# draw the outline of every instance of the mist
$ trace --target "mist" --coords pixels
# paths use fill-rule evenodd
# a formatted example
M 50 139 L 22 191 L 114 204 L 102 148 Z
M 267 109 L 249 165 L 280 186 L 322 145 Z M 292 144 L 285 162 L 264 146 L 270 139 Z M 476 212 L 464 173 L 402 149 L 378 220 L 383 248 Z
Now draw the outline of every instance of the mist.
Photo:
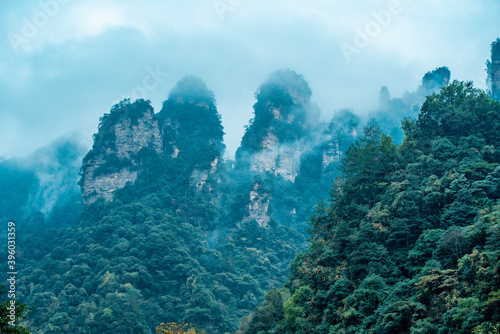
M 500 4 L 495 1 L 468 2 L 447 0 L 442 2 L 404 0 L 343 2 L 322 0 L 311 3 L 295 0 L 267 2 L 260 0 L 149 1 L 143 4 L 133 1 L 28 0 L 13 2 L 3 1 L 0 5 L 0 46 L 2 51 L 0 65 L 0 157 L 26 156 L 64 134 L 76 130 L 84 132 L 89 139 L 97 131 L 98 119 L 122 98 L 149 98 L 157 113 L 178 80 L 187 75 L 195 75 L 204 80 L 215 95 L 225 131 L 226 154 L 232 158 L 239 145 L 246 125 L 252 116 L 255 91 L 274 70 L 289 68 L 304 76 L 312 91 L 312 100 L 321 110 L 322 120 L 329 120 L 337 112 L 348 107 L 359 115 L 367 115 L 379 107 L 379 94 L 381 87 L 386 86 L 394 98 L 417 89 L 425 72 L 447 65 L 453 79 L 473 81 L 477 88 L 486 89 L 485 61 L 490 57 L 490 43 L 498 37 Z
M 0 203 L 0 222 L 5 222 L 11 220 L 21 221 L 25 220 L 29 221 L 39 217 L 58 227 L 66 226 L 72 224 L 77 216 L 83 208 L 80 188 L 78 184 L 80 177 L 79 173 L 82 159 L 92 145 L 84 134 L 77 132 L 69 132 L 46 145 L 24 158 L 13 158 L 0 160 L 0 189 L 9 194 Z

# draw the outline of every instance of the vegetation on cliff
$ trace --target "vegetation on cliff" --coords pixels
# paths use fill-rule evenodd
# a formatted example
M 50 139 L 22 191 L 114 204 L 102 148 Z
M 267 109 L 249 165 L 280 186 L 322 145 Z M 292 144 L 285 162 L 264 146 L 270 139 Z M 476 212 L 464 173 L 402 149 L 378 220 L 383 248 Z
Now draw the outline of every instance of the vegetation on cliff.
M 399 147 L 375 126 L 366 127 L 362 136 L 350 147 L 342 161 L 342 173 L 331 192 L 331 202 L 317 205 L 317 213 L 310 221 L 311 244 L 308 252 L 298 255 L 291 264 L 292 274 L 283 289 L 269 291 L 265 301 L 243 325 L 242 332 L 249 333 L 495 333 L 499 330 L 500 299 L 499 186 L 500 104 L 468 83 L 455 82 L 426 99 L 417 120 L 406 119 L 403 123 L 405 138 Z
M 276 224 L 263 228 L 247 217 L 246 207 L 254 179 L 245 175 L 241 181 L 220 161 L 213 166 L 214 159 L 223 157 L 222 128 L 213 97 L 199 79 L 188 77 L 175 87 L 158 116 L 162 131 L 169 131 L 169 139 L 163 143 L 179 149 L 178 154 L 151 152 L 140 161 L 141 172 L 136 181 L 115 192 L 113 201 L 98 200 L 85 208 L 83 214 L 71 228 L 45 230 L 40 228 L 20 241 L 22 258 L 18 286 L 20 296 L 35 310 L 27 322 L 29 326 L 45 333 L 86 333 L 93 332 L 152 333 L 162 323 L 187 323 L 199 325 L 207 333 L 235 331 L 240 320 L 258 305 L 266 291 L 283 284 L 289 272 L 288 264 L 305 245 L 305 238 L 295 230 Z M 130 104 L 126 101 L 111 111 L 101 125 L 114 129 L 112 119 L 116 113 L 144 111 L 143 105 L 150 109 L 149 101 L 141 101 Z M 206 170 L 207 174 L 200 186 L 194 182 L 196 170 Z M 96 137 L 93 151 L 104 152 L 107 144 Z M 193 95 L 189 85 L 199 88 L 200 98 Z M 41 254 L 35 252 L 39 247 L 45 251 Z M 52 245 L 54 250 L 44 250 Z M 99 136 L 107 135 L 101 131 Z
M 27 227 L 19 231 L 19 296 L 35 310 L 24 324 L 44 333 L 136 332 L 209 333 L 235 332 L 258 333 L 485 333 L 498 331 L 500 264 L 498 226 L 500 190 L 500 104 L 468 83 L 455 82 L 448 86 L 449 70 L 444 67 L 427 73 L 419 90 L 400 99 L 391 99 L 387 89 L 382 89 L 380 109 L 359 134 L 363 121 L 348 109 L 340 111 L 327 123 L 318 123 L 316 110 L 309 102 L 311 91 L 303 77 L 290 70 L 277 71 L 257 91 L 254 118 L 246 131 L 235 162 L 224 160 L 223 129 L 213 93 L 202 80 L 189 75 L 174 87 L 157 115 L 148 100 L 122 101 L 101 119 L 98 135 L 83 164 L 96 160 L 93 178 L 129 166 L 137 172 L 135 181 L 114 189 L 113 198 L 101 198 L 84 208 L 80 218 L 81 202 L 56 202 L 49 211 L 28 212 L 14 208 L 30 203 L 36 185 L 45 182 L 34 169 L 20 168 L 12 161 L 0 161 L 0 186 L 18 185 L 13 196 L 0 202 L 6 219 L 15 218 Z M 392 139 L 393 123 L 384 122 L 384 116 L 410 116 L 422 95 L 444 86 L 440 93 L 427 97 L 416 119 L 403 120 L 404 139 Z M 64 217 L 75 224 L 58 224 L 49 217 Z M 252 169 L 251 164 L 271 162 L 272 168 Z M 62 146 L 55 150 L 65 156 L 73 151 Z M 290 179 L 286 164 L 293 165 L 295 177 Z M 309 247 L 304 234 L 305 228 L 310 232 Z M 274 142 L 268 146 L 263 143 L 269 136 Z M 129 151 L 117 152 L 118 147 L 128 147 Z
M 488 79 L 488 83 L 490 87 L 490 93 L 491 97 L 495 99 L 500 100 L 500 38 L 499 38 L 491 44 L 491 60 L 488 60 L 486 64 L 487 66 Z

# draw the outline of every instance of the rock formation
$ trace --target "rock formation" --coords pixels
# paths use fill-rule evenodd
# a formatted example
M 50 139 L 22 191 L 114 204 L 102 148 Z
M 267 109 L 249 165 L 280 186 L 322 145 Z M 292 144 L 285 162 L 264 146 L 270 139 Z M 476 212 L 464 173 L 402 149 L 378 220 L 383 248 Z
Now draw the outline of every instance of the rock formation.
M 390 93 L 387 87 L 385 86 L 383 86 L 379 94 L 379 109 L 383 111 L 384 111 L 388 110 L 390 101 Z
M 162 152 L 162 144 L 159 127 L 150 103 L 143 100 L 138 100 L 131 104 L 129 100 L 124 100 L 112 108 L 110 113 L 102 116 L 98 132 L 94 137 L 93 149 L 84 158 L 82 169 L 83 174 L 81 181 L 82 194 L 85 204 L 91 204 L 101 197 L 107 200 L 112 200 L 115 191 L 123 187 L 129 182 L 134 182 L 137 178 L 140 165 L 138 154 L 141 150 L 149 150 L 158 154 Z
M 164 154 L 174 159 L 183 158 L 192 169 L 191 183 L 196 189 L 201 190 L 211 175 L 217 172 L 224 148 L 222 142 L 223 130 L 216 107 L 213 93 L 209 91 L 204 82 L 195 77 L 185 77 L 173 88 L 159 115 L 154 113 L 149 101 L 139 100 L 132 103 L 127 99 L 114 106 L 109 114 L 105 114 L 101 119 L 98 132 L 94 137 L 94 146 L 83 160 L 81 185 L 84 202 L 90 204 L 101 198 L 107 201 L 112 200 L 116 191 L 122 188 L 128 183 L 134 183 L 142 171 L 144 156 L 160 156 Z
M 174 158 L 181 158 L 187 161 L 193 168 L 191 175 L 190 182 L 198 191 L 202 190 L 210 176 L 217 173 L 225 147 L 223 143 L 223 127 L 216 107 L 214 93 L 210 91 L 202 80 L 193 76 L 187 76 L 178 82 L 169 95 L 168 100 L 164 102 L 162 110 L 158 115 L 163 141 L 164 152 Z
M 491 97 L 497 100 L 500 100 L 500 38 L 491 44 L 491 61 L 487 60 L 488 84 L 490 89 Z
M 310 103 L 311 91 L 303 77 L 290 70 L 283 70 L 273 73 L 267 81 L 259 87 L 256 93 L 257 102 L 254 106 L 254 117 L 242 140 L 241 146 L 237 153 L 237 158 L 243 164 L 247 164 L 250 171 L 254 173 L 269 173 L 276 176 L 280 176 L 286 180 L 294 182 L 300 168 L 301 151 L 305 149 L 304 140 L 310 134 L 312 126 L 318 123 L 319 113 Z
M 250 201 L 248 209 L 249 213 L 248 219 L 253 219 L 262 227 L 267 227 L 270 221 L 270 217 L 268 213 L 269 207 L 270 194 L 264 190 L 262 186 L 259 182 L 255 182 L 252 190 L 250 193 Z

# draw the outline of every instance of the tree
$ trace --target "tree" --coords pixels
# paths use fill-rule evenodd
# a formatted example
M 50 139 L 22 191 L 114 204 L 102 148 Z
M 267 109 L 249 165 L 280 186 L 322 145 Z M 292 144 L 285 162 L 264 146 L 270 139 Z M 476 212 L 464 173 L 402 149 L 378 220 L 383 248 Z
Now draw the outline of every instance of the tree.
M 377 201 L 377 196 L 381 193 L 384 186 L 385 176 L 390 172 L 394 170 L 397 163 L 398 157 L 397 147 L 393 142 L 391 137 L 382 134 L 381 129 L 375 124 L 365 126 L 363 136 L 350 146 L 346 153 L 344 158 L 341 163 L 341 169 L 346 181 L 344 188 L 345 194 L 339 204 L 345 204 L 345 201 L 354 201 L 358 204 L 373 204 Z
M 2 301 L 0 305 L 0 333 L 12 333 L 25 334 L 32 333 L 32 331 L 24 326 L 19 324 L 20 321 L 28 317 L 28 315 L 32 312 L 32 308 L 29 307 L 22 303 L 15 301 L 15 326 L 11 326 L 9 323 L 13 320 L 9 316 L 11 313 L 12 303 L 10 299 L 6 299 L 2 296 L 8 292 L 4 285 L 0 285 L 0 293 Z
M 156 328 L 156 334 L 202 334 L 205 332 L 196 326 L 184 323 L 179 323 L 171 322 L 169 323 L 162 323 L 158 326 Z

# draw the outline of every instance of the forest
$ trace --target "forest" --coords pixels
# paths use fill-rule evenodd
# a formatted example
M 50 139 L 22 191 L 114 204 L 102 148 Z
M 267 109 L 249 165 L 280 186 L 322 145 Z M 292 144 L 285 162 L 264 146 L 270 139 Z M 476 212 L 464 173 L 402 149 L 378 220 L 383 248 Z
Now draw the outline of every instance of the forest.
M 342 174 L 335 181 L 330 200 L 319 204 L 310 222 L 310 245 L 308 251 L 297 256 L 291 263 L 291 274 L 283 288 L 269 291 L 264 301 L 245 322 L 244 333 L 497 333 L 499 329 L 500 300 L 499 187 L 499 155 L 495 149 L 499 143 L 500 103 L 466 83 L 456 81 L 426 99 L 417 120 L 407 119 L 403 122 L 405 136 L 402 144 L 398 146 L 375 125 L 365 127 L 362 135 L 347 151 L 341 166 Z
M 494 86 L 489 93 L 474 87 L 473 82 L 451 81 L 448 67 L 440 67 L 425 74 L 418 89 L 392 100 L 386 87 L 381 89 L 380 106 L 364 119 L 350 110 L 341 110 L 328 122 L 319 121 L 319 110 L 309 102 L 312 92 L 304 77 L 291 70 L 277 70 L 256 90 L 254 111 L 234 160 L 225 158 L 224 129 L 213 92 L 196 76 L 187 76 L 177 83 L 156 115 L 149 100 L 123 100 L 102 117 L 91 149 L 87 151 L 75 137 L 62 138 L 25 159 L 0 160 L 0 189 L 16 186 L 12 196 L 0 199 L 1 222 L 16 221 L 19 271 L 18 290 L 20 316 L 16 328 L 0 322 L 4 333 L 299 333 L 482 333 L 500 333 L 500 106 Z M 490 81 L 496 84 L 500 39 L 492 44 L 492 61 L 487 64 Z M 102 183 L 124 176 L 137 176 L 119 188 L 99 188 Z M 96 200 L 83 203 L 77 181 L 82 188 L 91 184 Z M 8 301 L 2 288 L 0 314 L 5 315 Z M 150 142 L 143 142 L 144 131 L 151 131 Z M 0 250 L 0 256 L 7 258 L 6 250 Z

